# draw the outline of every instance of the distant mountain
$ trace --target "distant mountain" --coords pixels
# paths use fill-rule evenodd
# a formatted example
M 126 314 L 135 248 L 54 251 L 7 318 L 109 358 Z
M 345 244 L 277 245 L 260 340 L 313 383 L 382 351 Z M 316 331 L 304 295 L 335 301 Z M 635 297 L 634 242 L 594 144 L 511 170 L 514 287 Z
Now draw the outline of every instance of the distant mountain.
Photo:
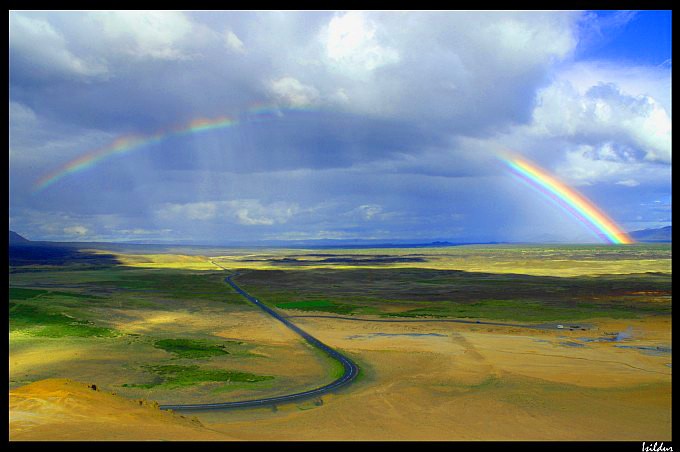
M 642 242 L 658 242 L 667 243 L 672 242 L 672 226 L 666 226 L 666 227 L 654 229 L 648 229 L 633 231 L 629 233 L 630 237 L 637 241 Z
M 12 245 L 26 245 L 31 243 L 32 242 L 23 237 L 17 233 L 13 231 L 9 230 L 9 244 Z

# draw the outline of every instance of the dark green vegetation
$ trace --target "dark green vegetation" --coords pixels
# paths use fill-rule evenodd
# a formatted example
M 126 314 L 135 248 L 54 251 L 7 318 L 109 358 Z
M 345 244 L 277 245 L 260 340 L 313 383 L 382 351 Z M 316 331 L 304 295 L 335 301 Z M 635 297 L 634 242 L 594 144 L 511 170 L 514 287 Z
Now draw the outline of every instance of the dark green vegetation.
M 174 354 L 182 358 L 204 358 L 228 354 L 229 352 L 224 344 L 220 343 L 214 343 L 204 340 L 180 339 L 163 339 L 155 342 L 154 346 Z
M 612 305 L 606 306 L 599 304 L 579 303 L 574 307 L 564 307 L 543 304 L 535 301 L 520 301 L 504 300 L 500 301 L 489 300 L 467 305 L 454 302 L 445 307 L 433 307 L 410 309 L 403 312 L 386 314 L 391 317 L 439 317 L 478 318 L 496 320 L 513 320 L 529 322 L 568 320 L 572 321 L 590 319 L 599 317 L 620 318 L 636 318 L 642 312 L 650 311 L 649 307 L 640 307 L 639 312 L 635 312 L 629 308 Z
M 282 309 L 292 309 L 306 311 L 318 311 L 331 312 L 339 314 L 349 314 L 358 309 L 354 306 L 335 302 L 327 300 L 311 300 L 307 301 L 292 301 L 281 303 L 277 303 L 275 306 Z
M 363 250 L 354 254 L 315 253 L 311 254 L 294 253 L 277 259 L 292 262 L 315 261 L 358 268 L 287 270 L 243 270 L 236 281 L 271 306 L 293 312 L 326 312 L 341 315 L 373 314 L 382 316 L 476 318 L 525 321 L 579 320 L 598 317 L 631 318 L 649 314 L 669 314 L 671 310 L 671 273 L 648 273 L 566 277 L 411 268 L 360 268 L 367 262 L 430 258 L 425 249 L 416 254 L 369 254 Z M 83 267 L 76 259 L 58 271 L 36 268 L 29 272 L 13 273 L 9 297 L 15 305 L 10 315 L 12 327 L 27 326 L 26 313 L 22 308 L 16 311 L 16 304 L 44 306 L 32 309 L 34 322 L 38 312 L 53 324 L 70 325 L 63 333 L 79 328 L 90 332 L 99 318 L 90 308 L 162 309 L 171 301 L 174 307 L 194 311 L 215 303 L 226 304 L 235 309 L 250 309 L 245 300 L 224 284 L 225 272 L 135 268 L 94 265 Z M 601 260 L 627 262 L 634 260 L 669 259 L 670 247 L 661 245 L 637 245 L 629 247 L 586 246 L 540 246 L 457 247 L 445 252 L 460 259 L 492 263 L 499 259 L 545 259 L 568 267 L 573 258 L 580 262 Z M 177 355 L 216 356 L 227 351 L 217 346 L 163 343 L 160 347 Z
M 67 266 L 59 270 L 43 269 L 12 274 L 11 279 L 10 296 L 12 300 L 42 301 L 49 295 L 51 305 L 68 305 L 68 299 L 76 306 L 76 297 L 83 300 L 77 303 L 78 307 L 106 307 L 129 308 L 159 307 L 163 305 L 163 300 L 171 300 L 180 302 L 192 300 L 196 309 L 203 302 L 212 302 L 227 303 L 244 306 L 248 303 L 237 294 L 230 291 L 224 283 L 225 272 L 219 271 L 202 272 L 167 269 L 144 269 L 125 267 L 91 267 L 87 268 Z
M 175 312 L 184 315 L 188 312 L 214 312 L 219 315 L 254 309 L 224 283 L 225 271 L 206 272 L 160 269 L 67 265 L 62 268 L 36 268 L 28 272 L 12 273 L 9 294 L 10 331 L 23 334 L 10 337 L 24 348 L 31 344 L 40 347 L 52 341 L 69 338 L 64 347 L 86 347 L 94 337 L 101 347 L 118 354 L 109 365 L 120 367 L 120 363 L 152 376 L 123 385 L 131 390 L 187 388 L 211 382 L 210 391 L 230 391 L 236 389 L 263 388 L 255 383 L 273 380 L 274 376 L 245 372 L 238 369 L 239 360 L 261 356 L 250 352 L 255 345 L 235 340 L 220 340 L 212 335 L 212 330 L 188 329 L 176 324 L 143 327 L 141 333 L 127 334 L 124 328 L 116 329 L 114 325 L 124 325 L 127 318 L 138 319 Z M 90 372 L 105 372 L 107 355 L 98 355 L 92 364 L 83 364 L 84 368 L 90 366 Z M 120 361 L 128 349 L 130 353 L 130 361 Z M 232 362 L 238 368 L 230 370 Z M 101 370 L 94 370 L 94 366 L 101 366 Z M 99 383 L 106 384 L 106 378 Z
M 9 287 L 9 299 L 10 331 L 22 331 L 34 336 L 51 337 L 113 337 L 119 335 L 115 330 L 102 326 L 91 320 L 80 310 L 71 308 L 67 306 L 86 304 L 90 301 L 97 302 L 101 297 L 74 292 L 56 291 L 15 287 Z
M 274 376 L 257 375 L 244 372 L 229 371 L 220 369 L 212 369 L 200 368 L 196 365 L 182 366 L 184 365 L 156 365 L 154 366 L 142 366 L 149 372 L 153 374 L 156 378 L 156 382 L 145 384 L 124 384 L 123 387 L 132 387 L 148 389 L 156 387 L 163 387 L 168 389 L 199 384 L 209 382 L 232 383 L 252 383 L 274 379 Z
M 20 288 L 14 288 L 10 287 L 9 297 L 10 299 L 19 300 L 24 300 L 34 298 L 47 293 L 49 292 L 45 290 L 26 289 Z
M 97 326 L 92 322 L 75 318 L 59 312 L 54 312 L 47 308 L 38 305 L 10 303 L 10 331 L 14 331 L 21 330 L 34 336 L 53 337 L 66 337 L 70 336 L 81 337 L 112 337 L 117 335 L 116 331 L 108 328 Z
M 9 292 L 10 331 L 22 331 L 34 336 L 55 337 L 112 337 L 120 334 L 106 324 L 106 309 L 175 309 L 198 310 L 213 303 L 227 304 L 241 310 L 247 306 L 239 295 L 230 291 L 224 283 L 224 272 L 197 272 L 174 270 L 132 269 L 122 267 L 95 267 L 87 269 L 70 267 L 57 271 L 42 269 L 30 272 L 12 274 Z M 220 344 L 187 339 L 162 339 L 155 346 L 182 357 L 207 357 L 228 354 L 224 343 Z
M 51 299 L 55 297 L 65 297 L 89 299 L 100 299 L 102 298 L 92 295 L 86 295 L 78 293 L 57 291 L 53 291 L 30 289 L 18 288 L 10 287 L 9 298 L 15 300 L 24 300 L 31 299 L 47 295 L 46 299 Z
M 384 316 L 417 317 L 421 316 L 526 321 L 580 320 L 599 317 L 622 318 L 633 318 L 649 314 L 671 314 L 671 275 L 660 273 L 567 277 L 554 277 L 417 269 L 393 269 L 370 269 L 285 271 L 269 270 L 250 271 L 238 277 L 238 282 L 263 301 L 280 309 L 329 312 L 339 314 L 379 314 Z

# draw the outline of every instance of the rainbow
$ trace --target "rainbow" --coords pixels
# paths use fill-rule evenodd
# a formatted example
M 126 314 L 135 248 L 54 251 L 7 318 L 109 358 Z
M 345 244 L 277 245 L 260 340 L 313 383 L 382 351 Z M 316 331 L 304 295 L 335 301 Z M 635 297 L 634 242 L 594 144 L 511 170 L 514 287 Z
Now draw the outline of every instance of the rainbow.
M 158 131 L 152 134 L 144 135 L 125 135 L 117 138 L 109 144 L 103 147 L 89 151 L 46 174 L 36 181 L 34 185 L 34 192 L 39 192 L 68 175 L 80 172 L 92 167 L 113 156 L 130 152 L 167 139 L 173 137 L 193 134 L 236 126 L 242 121 L 225 116 L 213 118 L 199 118 L 178 126 Z M 251 119 L 268 119 L 282 116 L 284 110 L 275 106 L 265 105 L 256 105 L 249 109 L 244 117 Z M 303 108 L 286 108 L 285 111 L 307 111 Z
M 501 161 L 509 167 L 512 173 L 546 196 L 577 219 L 585 226 L 605 241 L 614 244 L 630 244 L 635 242 L 622 229 L 601 210 L 583 195 L 555 178 L 546 171 L 535 164 L 520 156 L 509 152 L 503 152 L 497 156 Z

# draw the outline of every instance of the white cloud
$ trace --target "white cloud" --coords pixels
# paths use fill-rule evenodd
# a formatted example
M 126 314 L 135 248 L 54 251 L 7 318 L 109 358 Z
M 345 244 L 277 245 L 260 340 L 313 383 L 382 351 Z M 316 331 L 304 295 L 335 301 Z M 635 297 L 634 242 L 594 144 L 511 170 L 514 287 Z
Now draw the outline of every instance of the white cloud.
M 161 219 L 166 220 L 175 219 L 198 220 L 202 221 L 207 220 L 211 220 L 215 218 L 217 214 L 218 206 L 216 202 L 198 202 L 194 203 L 180 204 L 168 203 L 157 210 L 157 216 Z
M 181 60 L 189 57 L 183 48 L 185 41 L 190 38 L 192 30 L 192 23 L 181 12 L 165 11 L 113 11 L 109 12 L 96 12 L 90 13 L 91 20 L 100 25 L 101 33 L 111 44 L 115 43 L 114 51 L 118 51 L 142 58 L 147 57 L 164 60 Z
M 345 90 L 341 88 L 339 88 L 329 97 L 329 101 L 334 104 L 338 104 L 344 106 L 349 105 L 350 99 Z
M 473 133 L 490 126 L 527 121 L 533 103 L 536 86 L 545 81 L 553 64 L 568 59 L 577 44 L 577 24 L 581 13 L 577 12 L 389 12 L 364 11 L 334 14 L 318 34 L 319 45 L 308 47 L 306 59 L 311 61 L 314 56 L 324 64 L 322 68 L 305 69 L 316 76 L 308 79 L 328 97 L 335 93 L 336 105 L 343 106 L 336 91 L 341 89 L 344 97 L 351 99 L 343 108 L 366 114 L 413 120 L 446 122 L 452 133 L 467 129 L 477 129 Z M 287 73 L 297 77 L 295 69 L 288 67 Z
M 611 141 L 640 150 L 648 161 L 670 163 L 671 157 L 671 122 L 668 112 L 652 97 L 645 95 L 631 95 L 621 91 L 619 87 L 612 83 L 598 83 L 582 94 L 568 81 L 560 80 L 539 92 L 537 108 L 533 112 L 533 126 L 536 132 L 552 137 L 564 137 L 584 143 Z
M 383 209 L 380 205 L 371 204 L 369 205 L 363 205 L 358 208 L 361 213 L 366 220 L 370 220 L 376 216 L 376 215 L 381 213 Z
M 89 231 L 87 228 L 81 225 L 76 225 L 74 226 L 66 227 L 62 230 L 68 235 L 83 236 L 87 234 Z
M 557 173 L 573 185 L 589 185 L 604 182 L 632 187 L 645 183 L 659 183 L 671 177 L 667 166 L 663 164 L 650 164 L 644 160 L 636 161 L 624 150 L 618 149 L 609 142 L 599 146 L 583 145 L 566 152 L 565 158 L 556 168 Z
M 566 56 L 575 48 L 577 41 L 574 33 L 570 33 L 571 18 L 567 15 L 544 15 L 540 17 L 535 15 L 528 20 L 528 16 L 518 15 L 502 16 L 485 24 L 480 31 L 480 41 L 490 41 L 500 59 L 509 58 L 517 62 L 522 61 L 526 64 L 542 63 L 546 58 L 562 58 Z
M 285 77 L 269 82 L 269 90 L 276 97 L 278 101 L 283 103 L 287 106 L 298 107 L 302 107 L 309 106 L 317 102 L 319 98 L 319 91 L 312 86 L 306 85 L 294 78 L 290 77 Z
M 230 30 L 226 30 L 224 36 L 224 41 L 225 45 L 228 49 L 237 53 L 245 53 L 245 48 L 243 43 L 235 33 Z
M 306 231 L 289 231 L 281 233 L 265 235 L 265 238 L 271 240 L 319 240 L 361 238 L 365 240 L 366 236 L 357 236 L 357 234 L 351 234 L 346 232 L 340 231 L 319 230 L 319 231 L 310 232 Z
M 137 217 L 114 214 L 80 214 L 71 212 L 28 209 L 22 208 L 13 210 L 10 220 L 12 230 L 20 231 L 37 240 L 64 241 L 76 240 L 83 241 L 105 241 L 125 239 L 132 235 L 148 238 L 153 236 L 166 237 L 173 232 L 170 228 L 158 229 L 149 229 L 136 226 L 142 221 Z
M 225 201 L 201 202 L 181 204 L 168 203 L 156 210 L 156 217 L 164 221 L 184 221 L 188 220 L 209 221 L 222 221 L 244 225 L 270 225 L 286 223 L 289 219 L 299 211 L 297 204 L 281 202 L 277 202 L 265 205 L 254 199 L 241 199 Z
M 392 211 L 386 211 L 383 206 L 373 203 L 369 204 L 364 204 L 347 211 L 343 216 L 348 218 L 348 224 L 357 220 L 357 219 L 363 222 L 384 222 L 390 220 L 394 220 L 398 218 L 404 218 L 404 221 L 409 221 L 404 216 L 404 212 Z
M 152 230 L 140 228 L 136 228 L 132 229 L 123 229 L 115 231 L 120 234 L 127 235 L 165 235 L 173 231 L 170 229 L 158 229 Z
M 320 34 L 320 39 L 325 49 L 325 55 L 330 66 L 334 70 L 348 76 L 362 77 L 380 67 L 398 62 L 399 54 L 396 49 L 383 45 L 378 41 L 377 30 L 377 23 L 367 18 L 363 12 L 352 11 L 343 14 L 334 16 Z
M 671 92 L 671 68 L 663 65 L 657 67 L 628 65 L 617 62 L 601 61 L 589 61 L 585 62 L 576 62 L 561 69 L 558 78 L 569 82 L 582 96 L 592 87 L 604 83 L 611 83 L 615 85 L 623 92 L 631 96 L 649 96 L 662 105 L 664 109 L 670 110 Z
M 10 120 L 15 124 L 20 124 L 23 126 L 32 125 L 37 122 L 37 116 L 35 112 L 29 107 L 21 103 L 13 101 L 10 101 Z
M 226 202 L 225 205 L 227 212 L 235 216 L 238 223 L 245 225 L 270 225 L 286 223 L 299 209 L 297 205 L 283 202 L 274 203 L 267 205 L 262 205 L 258 200 L 236 200 Z

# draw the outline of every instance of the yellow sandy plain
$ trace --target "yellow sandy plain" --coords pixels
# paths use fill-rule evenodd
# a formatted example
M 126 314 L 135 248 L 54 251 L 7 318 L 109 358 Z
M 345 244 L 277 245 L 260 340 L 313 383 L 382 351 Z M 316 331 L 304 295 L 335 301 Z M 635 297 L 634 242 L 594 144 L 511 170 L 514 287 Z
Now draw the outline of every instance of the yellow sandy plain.
M 128 399 L 100 390 L 94 390 L 84 383 L 63 379 L 49 379 L 33 383 L 10 391 L 10 440 L 230 440 L 228 436 L 205 427 L 196 419 L 158 409 L 153 403 Z
M 534 331 L 510 328 L 427 323 L 368 323 L 326 319 L 296 318 L 296 322 L 304 329 L 328 344 L 344 351 L 359 363 L 363 373 L 359 381 L 335 395 L 324 397 L 322 407 L 316 405 L 279 407 L 279 411 L 253 410 L 249 413 L 239 412 L 196 414 L 203 424 L 246 440 L 620 440 L 671 439 L 671 381 L 670 356 L 645 355 L 636 350 L 616 348 L 614 343 L 592 343 L 582 348 L 559 345 L 571 337 L 597 336 L 607 331 L 632 326 L 637 335 L 636 343 L 668 345 L 670 326 L 666 321 L 648 321 L 601 323 L 596 331 L 582 332 Z M 424 333 L 428 336 L 405 336 Z
M 601 321 L 593 331 L 537 331 L 495 326 L 425 323 L 368 323 L 328 319 L 296 318 L 297 324 L 329 345 L 343 350 L 359 364 L 363 373 L 357 382 L 333 395 L 324 396 L 322 405 L 306 402 L 262 409 L 188 413 L 198 418 L 205 429 L 174 422 L 156 412 L 138 410 L 132 402 L 90 390 L 72 391 L 67 399 L 52 393 L 60 389 L 48 380 L 12 390 L 10 426 L 11 439 L 188 439 L 297 440 L 622 440 L 671 440 L 671 381 L 670 356 L 645 355 L 636 350 L 618 348 L 614 342 L 590 343 L 583 347 L 569 347 L 560 344 L 581 337 L 600 337 L 604 333 L 632 328 L 634 340 L 626 344 L 669 345 L 670 321 L 654 320 L 615 322 Z M 288 366 L 309 376 L 298 364 L 301 344 L 288 341 L 289 359 L 270 363 L 273 371 Z M 243 323 L 238 331 L 245 336 L 258 337 L 263 325 Z M 327 378 L 320 366 L 314 369 L 317 378 Z M 138 429 L 121 428 L 133 422 Z M 227 327 L 225 337 L 233 335 Z
M 445 270 L 455 269 L 472 272 L 513 273 L 540 276 L 558 276 L 563 277 L 605 274 L 626 274 L 652 272 L 671 273 L 671 257 L 669 251 L 667 259 L 628 258 L 594 259 L 587 249 L 567 259 L 563 257 L 564 250 L 551 251 L 540 248 L 517 251 L 507 248 L 505 253 L 497 254 L 500 246 L 488 248 L 460 246 L 452 248 L 428 248 L 367 249 L 351 250 L 343 249 L 333 250 L 333 255 L 364 256 L 369 258 L 376 255 L 405 256 L 426 256 L 425 262 L 414 262 L 366 265 L 360 268 L 415 268 Z M 319 250 L 303 250 L 271 249 L 255 254 L 244 252 L 235 252 L 227 256 L 210 257 L 201 255 L 161 254 L 134 254 L 95 250 L 86 251 L 97 254 L 112 254 L 124 265 L 132 267 L 196 270 L 222 270 L 228 268 L 271 270 L 306 270 L 326 268 L 341 269 L 358 268 L 352 265 L 314 263 L 318 258 L 307 256 L 316 254 Z M 279 259 L 296 254 L 300 261 L 307 262 L 304 266 L 282 263 L 271 264 L 267 259 Z

